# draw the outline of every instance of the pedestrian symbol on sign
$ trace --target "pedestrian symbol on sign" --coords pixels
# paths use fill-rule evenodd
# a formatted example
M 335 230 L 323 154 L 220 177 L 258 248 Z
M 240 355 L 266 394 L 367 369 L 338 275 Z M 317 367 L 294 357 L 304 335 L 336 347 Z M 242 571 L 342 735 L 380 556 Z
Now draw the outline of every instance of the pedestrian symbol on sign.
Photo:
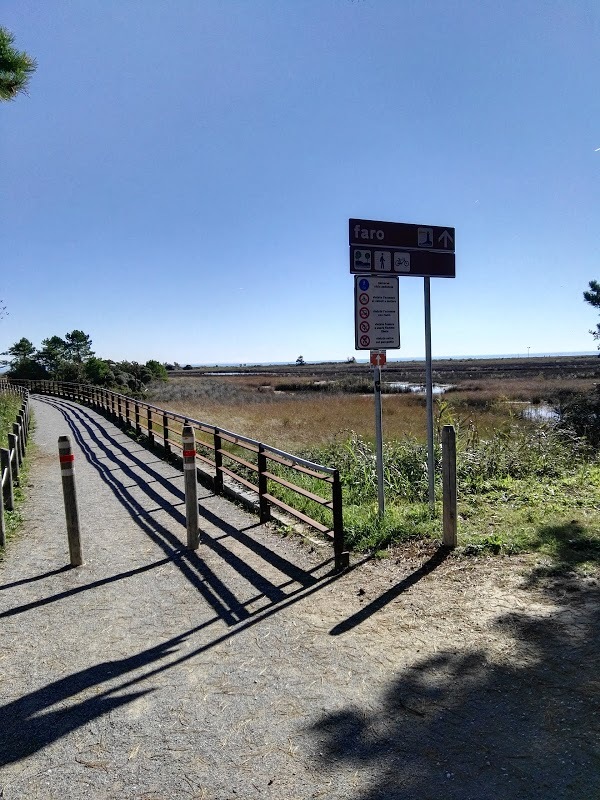
M 375 269 L 378 271 L 391 271 L 391 253 L 388 251 L 375 251 Z
M 359 287 L 361 291 L 365 291 L 369 289 L 369 281 L 366 279 L 361 279 L 359 282 Z

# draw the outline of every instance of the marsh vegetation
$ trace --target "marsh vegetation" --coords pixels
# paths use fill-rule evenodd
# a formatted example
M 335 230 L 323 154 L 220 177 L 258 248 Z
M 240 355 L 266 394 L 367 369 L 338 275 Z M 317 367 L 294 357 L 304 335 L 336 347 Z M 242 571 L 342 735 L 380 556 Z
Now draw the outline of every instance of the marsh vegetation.
M 527 359 L 524 365 L 484 362 L 477 378 L 477 364 L 467 363 L 462 373 L 457 363 L 436 371 L 435 379 L 452 387 L 435 400 L 435 425 L 438 435 L 443 424 L 453 424 L 458 434 L 459 540 L 465 553 L 539 551 L 555 561 L 587 568 L 600 557 L 600 467 L 597 436 L 598 414 L 598 360 L 589 358 L 562 364 L 556 360 L 534 365 Z M 368 367 L 353 365 L 320 368 L 308 365 L 287 372 L 227 374 L 173 376 L 153 392 L 154 402 L 197 419 L 236 431 L 340 469 L 344 486 L 345 528 L 352 548 L 385 553 L 387 549 L 410 539 L 440 536 L 439 507 L 432 516 L 427 503 L 425 396 L 411 391 L 385 393 L 383 400 L 384 452 L 387 511 L 383 520 L 377 517 L 372 381 Z M 387 381 L 419 382 L 418 370 L 412 367 L 402 372 L 397 367 L 386 374 Z M 531 417 L 527 410 L 541 406 L 556 409 L 556 416 Z M 310 515 L 324 513 L 306 501 Z M 436 461 L 440 462 L 439 434 L 436 438 Z

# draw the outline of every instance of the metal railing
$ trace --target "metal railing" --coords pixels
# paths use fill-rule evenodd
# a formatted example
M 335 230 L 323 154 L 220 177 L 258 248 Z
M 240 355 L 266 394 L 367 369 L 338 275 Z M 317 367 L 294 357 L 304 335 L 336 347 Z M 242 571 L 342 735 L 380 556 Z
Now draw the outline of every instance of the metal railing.
M 199 472 L 211 479 L 214 491 L 218 494 L 240 487 L 257 495 L 261 522 L 269 521 L 274 506 L 332 540 L 336 570 L 344 569 L 348 563 L 348 554 L 345 550 L 342 508 L 342 492 L 339 471 L 307 460 L 256 440 L 97 386 L 45 380 L 29 381 L 17 380 L 12 383 L 27 387 L 31 392 L 60 397 L 86 405 L 105 415 L 114 422 L 130 428 L 138 435 L 144 435 L 151 446 L 160 445 L 167 456 L 183 453 L 182 432 L 185 425 L 192 426 L 195 432 L 197 460 L 201 465 Z
M 0 394 L 11 394 L 21 397 L 21 407 L 12 426 L 12 431 L 7 434 L 7 448 L 0 448 L 0 547 L 4 548 L 6 544 L 6 528 L 5 511 L 13 511 L 15 506 L 14 488 L 19 485 L 20 474 L 23 463 L 29 433 L 30 419 L 29 391 L 25 388 L 10 384 L 6 379 L 0 378 Z

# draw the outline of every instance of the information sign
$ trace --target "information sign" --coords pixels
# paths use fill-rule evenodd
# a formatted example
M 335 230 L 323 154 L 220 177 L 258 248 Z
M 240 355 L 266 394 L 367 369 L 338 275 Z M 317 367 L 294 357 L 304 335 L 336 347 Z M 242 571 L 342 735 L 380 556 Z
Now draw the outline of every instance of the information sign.
M 386 277 L 369 275 L 368 277 L 355 276 L 355 348 L 359 350 L 398 349 L 400 345 L 399 318 L 399 290 L 397 277 L 393 276 Z
M 455 277 L 455 229 L 451 227 L 432 226 L 367 220 L 349 219 L 350 270 L 351 274 L 383 274 L 425 277 Z

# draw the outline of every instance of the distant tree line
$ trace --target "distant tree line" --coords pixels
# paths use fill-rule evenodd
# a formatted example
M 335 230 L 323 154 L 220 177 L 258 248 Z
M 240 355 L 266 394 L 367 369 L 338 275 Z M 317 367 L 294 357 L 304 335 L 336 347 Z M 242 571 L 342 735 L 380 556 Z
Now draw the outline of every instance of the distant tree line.
M 34 380 L 39 379 L 47 379 L 91 384 L 117 390 L 141 394 L 146 385 L 155 380 L 165 381 L 168 377 L 166 367 L 156 360 L 148 360 L 144 365 L 133 361 L 115 361 L 97 357 L 92 350 L 92 341 L 89 335 L 80 330 L 74 330 L 62 337 L 55 335 L 43 340 L 38 350 L 28 338 L 22 338 L 1 355 L 9 357 L 0 363 L 9 367 L 8 377 Z

